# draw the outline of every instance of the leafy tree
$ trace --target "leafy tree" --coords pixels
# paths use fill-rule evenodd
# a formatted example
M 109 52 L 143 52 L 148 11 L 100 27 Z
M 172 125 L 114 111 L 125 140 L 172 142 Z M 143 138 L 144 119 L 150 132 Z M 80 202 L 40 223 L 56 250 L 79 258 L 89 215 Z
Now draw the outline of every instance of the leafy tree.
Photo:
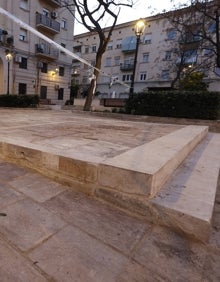
M 199 72 L 195 72 L 191 73 L 184 78 L 180 80 L 180 88 L 181 90 L 192 91 L 196 90 L 199 91 L 206 91 L 208 86 L 207 83 L 203 82 L 203 80 L 204 74 Z
M 92 74 L 91 79 L 90 85 L 88 89 L 85 103 L 84 108 L 85 111 L 89 111 L 91 107 L 93 97 L 96 91 L 96 84 L 100 68 L 101 70 L 102 57 L 106 50 L 107 45 L 111 37 L 112 32 L 117 22 L 118 16 L 120 12 L 122 6 L 132 7 L 134 5 L 133 0 L 98 0 L 94 1 L 90 0 L 68 0 L 70 1 L 63 0 L 62 2 L 64 7 L 66 7 L 77 21 L 84 25 L 88 31 L 97 33 L 99 38 L 98 46 L 96 55 L 96 59 Z M 103 26 L 107 23 L 110 27 L 107 32 Z

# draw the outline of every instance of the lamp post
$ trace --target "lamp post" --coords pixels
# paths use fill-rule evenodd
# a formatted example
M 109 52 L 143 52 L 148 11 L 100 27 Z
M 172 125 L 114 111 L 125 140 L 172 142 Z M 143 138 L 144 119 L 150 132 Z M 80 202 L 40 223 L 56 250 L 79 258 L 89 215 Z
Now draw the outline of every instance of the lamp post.
M 131 82 L 130 89 L 130 97 L 133 97 L 134 89 L 134 84 L 136 68 L 137 60 L 138 50 L 140 42 L 140 38 L 142 34 L 143 35 L 146 25 L 144 20 L 142 19 L 140 19 L 136 22 L 135 27 L 136 43 L 135 54 L 133 70 Z
M 10 62 L 12 59 L 12 55 L 10 51 L 8 50 L 6 50 L 6 59 L 8 63 L 8 67 L 7 82 L 7 95 L 9 95 L 9 90 L 10 76 Z

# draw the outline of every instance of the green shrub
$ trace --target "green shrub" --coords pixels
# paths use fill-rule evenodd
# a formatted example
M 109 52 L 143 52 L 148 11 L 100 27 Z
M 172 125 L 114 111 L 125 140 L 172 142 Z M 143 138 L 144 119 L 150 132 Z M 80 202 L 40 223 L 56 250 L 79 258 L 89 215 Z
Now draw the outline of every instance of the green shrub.
M 37 95 L 0 95 L 0 107 L 36 107 L 39 103 L 39 96 Z
M 131 98 L 129 98 L 126 103 L 125 109 L 127 114 L 146 115 L 154 116 L 173 117 L 181 118 L 202 119 L 218 119 L 220 116 L 220 92 L 195 91 L 164 91 L 158 92 L 151 91 L 143 93 L 136 94 Z

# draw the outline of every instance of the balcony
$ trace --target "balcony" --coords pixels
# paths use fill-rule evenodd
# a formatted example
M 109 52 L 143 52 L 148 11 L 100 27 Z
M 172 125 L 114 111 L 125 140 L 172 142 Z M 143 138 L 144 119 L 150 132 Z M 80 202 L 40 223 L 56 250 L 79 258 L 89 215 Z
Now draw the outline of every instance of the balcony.
M 40 44 L 36 44 L 35 47 L 35 55 L 42 58 L 51 59 L 49 60 L 54 60 L 58 59 L 59 53 L 60 52 L 56 49 L 52 47 L 51 46 L 50 44 L 42 43 Z
M 61 5 L 61 0 L 48 0 L 45 2 L 49 3 L 48 2 L 53 6 L 56 7 L 60 7 Z
M 134 68 L 134 64 L 132 63 L 128 64 L 126 63 L 124 64 L 120 64 L 120 70 L 123 71 L 132 71 Z
M 128 37 L 127 37 L 123 40 L 122 45 L 121 51 L 125 53 L 135 52 L 136 48 L 136 36 L 130 36 Z
M 53 19 L 49 18 L 49 17 L 42 14 L 37 14 L 36 17 L 36 24 L 37 28 L 41 28 L 54 34 L 56 34 L 60 32 L 60 23 L 57 21 Z

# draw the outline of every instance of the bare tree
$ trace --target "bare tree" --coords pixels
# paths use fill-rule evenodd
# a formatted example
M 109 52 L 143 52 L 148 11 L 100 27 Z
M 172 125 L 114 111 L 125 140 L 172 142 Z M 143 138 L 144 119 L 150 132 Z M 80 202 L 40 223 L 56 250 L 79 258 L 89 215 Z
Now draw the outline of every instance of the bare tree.
M 191 0 L 190 6 L 182 5 L 167 14 L 168 19 L 179 35 L 175 50 L 178 58 L 178 62 L 176 65 L 176 75 L 171 84 L 173 87 L 178 80 L 184 75 L 191 74 L 192 72 L 199 71 L 210 68 L 214 63 L 213 69 L 220 68 L 220 54 L 219 21 L 220 0 L 211 1 L 205 0 Z M 190 62 L 189 58 L 195 58 L 195 61 Z M 200 54 L 200 60 L 196 59 L 198 54 Z M 191 68 L 186 68 L 188 64 Z M 212 59 L 215 55 L 215 60 Z
M 102 57 L 106 50 L 107 45 L 111 37 L 112 32 L 117 22 L 121 7 L 125 6 L 129 7 L 133 7 L 134 3 L 133 0 L 98 0 L 94 1 L 88 0 L 68 0 L 70 1 L 63 0 L 62 2 L 64 7 L 68 9 L 75 19 L 75 20 L 79 22 L 89 31 L 98 34 L 99 38 L 98 46 L 96 55 L 96 59 L 90 84 L 84 107 L 84 111 L 89 111 L 91 107 L 93 96 L 95 92 L 96 88 L 96 84 L 100 68 L 101 70 Z M 106 22 L 110 27 L 107 31 L 105 29 Z

